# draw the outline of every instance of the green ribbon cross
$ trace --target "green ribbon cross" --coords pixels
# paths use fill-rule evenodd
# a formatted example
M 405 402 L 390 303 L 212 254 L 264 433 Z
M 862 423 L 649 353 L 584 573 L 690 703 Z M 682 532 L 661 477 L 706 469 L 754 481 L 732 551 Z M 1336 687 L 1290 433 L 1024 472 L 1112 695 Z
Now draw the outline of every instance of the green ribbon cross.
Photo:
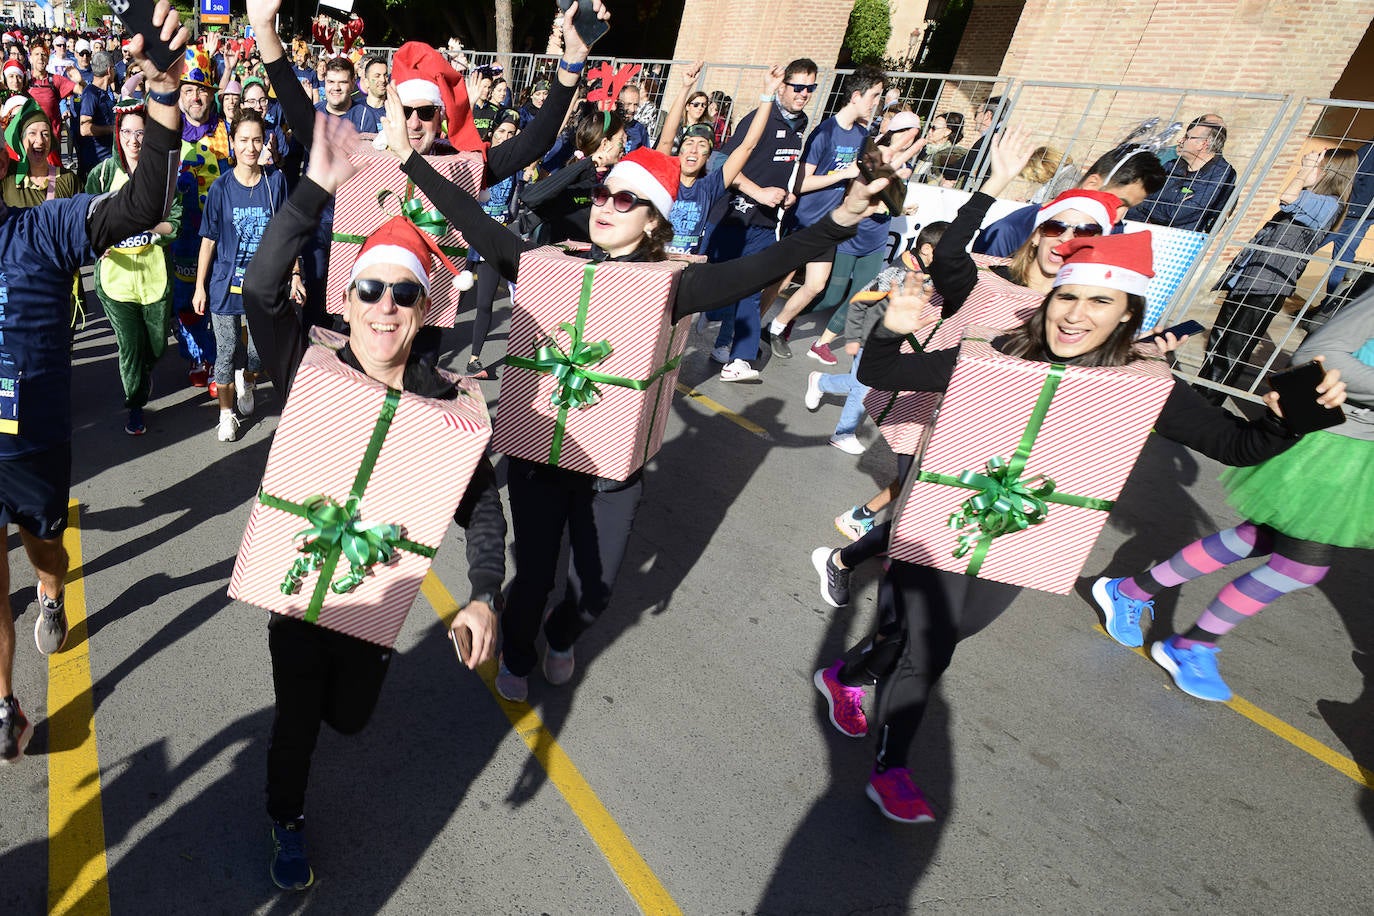
M 1023 479 L 1022 474 L 1056 391 L 1066 372 L 1066 365 L 1054 363 L 1051 368 L 1017 447 L 1010 459 L 995 455 L 987 460 L 984 472 L 965 470 L 954 476 L 920 470 L 917 479 L 923 482 L 974 489 L 980 492 L 965 500 L 946 522 L 957 534 L 953 557 L 971 556 L 966 574 L 977 576 L 994 539 L 1047 521 L 1050 503 L 1107 511 L 1113 507 L 1114 501 L 1055 492 L 1055 482 L 1041 473 Z
M 917 353 L 924 352 L 925 348 L 943 323 L 943 316 L 932 326 L 924 341 L 919 341 L 914 333 L 906 335 L 906 339 Z M 901 393 L 894 391 L 890 396 L 887 403 L 874 420 L 875 424 L 881 426 L 885 418 L 892 409 Z
M 614 346 L 607 340 L 588 342 L 583 340 L 594 275 L 598 265 L 589 263 L 584 268 L 583 280 L 575 322 L 562 322 L 557 326 L 568 337 L 568 347 L 563 349 L 553 337 L 546 336 L 537 342 L 534 357 L 507 356 L 506 365 L 552 375 L 556 383 L 550 398 L 551 404 L 558 410 L 549 461 L 555 467 L 559 463 L 569 409 L 583 410 L 596 404 L 601 394 L 596 384 L 607 384 L 643 391 L 680 364 L 681 356 L 673 357 L 644 379 L 633 379 L 594 371 L 590 367 L 610 357 Z M 652 436 L 652 424 L 645 442 L 646 455 Z M 654 414 L 656 418 L 658 401 L 656 397 Z
M 389 388 L 347 500 L 341 503 L 326 494 L 311 496 L 301 503 L 292 502 L 260 490 L 258 498 L 262 505 L 305 518 L 310 526 L 293 535 L 301 554 L 287 571 L 280 587 L 283 594 L 295 594 L 309 575 L 317 570 L 320 574 L 304 617 L 306 622 L 316 623 L 328 590 L 342 595 L 361 585 L 377 563 L 389 563 L 399 549 L 430 558 L 436 556 L 435 548 L 406 539 L 401 526 L 396 524 L 365 524 L 361 518 L 362 499 L 400 399 L 400 391 Z M 349 571 L 335 579 L 334 573 L 341 556 L 348 561 Z
M 400 213 L 419 229 L 437 238 L 441 238 L 451 230 L 450 224 L 439 210 L 425 210 L 423 201 L 415 195 L 413 182 L 407 181 L 406 190 L 404 196 L 390 189 L 383 189 L 377 193 L 377 203 L 379 208 L 385 210 L 384 202 L 389 197 L 397 197 L 400 201 Z M 332 232 L 332 240 L 353 244 L 365 244 L 370 236 L 336 232 Z M 467 258 L 468 249 L 462 246 L 438 245 L 439 250 L 449 257 Z

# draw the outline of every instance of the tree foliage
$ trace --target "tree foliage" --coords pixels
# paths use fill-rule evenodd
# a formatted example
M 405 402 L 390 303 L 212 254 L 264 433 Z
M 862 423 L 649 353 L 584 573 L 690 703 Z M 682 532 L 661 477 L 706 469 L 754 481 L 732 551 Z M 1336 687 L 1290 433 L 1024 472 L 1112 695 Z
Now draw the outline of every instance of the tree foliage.
M 850 60 L 855 64 L 882 64 L 891 34 L 891 15 L 887 0 L 856 0 L 849 19 L 843 46 L 849 53 Z

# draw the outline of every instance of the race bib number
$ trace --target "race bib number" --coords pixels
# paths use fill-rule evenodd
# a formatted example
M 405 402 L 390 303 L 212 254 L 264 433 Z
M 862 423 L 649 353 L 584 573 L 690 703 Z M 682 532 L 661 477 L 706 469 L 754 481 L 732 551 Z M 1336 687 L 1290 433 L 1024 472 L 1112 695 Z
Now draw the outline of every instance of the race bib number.
M 18 435 L 19 379 L 13 370 L 0 365 L 0 434 Z

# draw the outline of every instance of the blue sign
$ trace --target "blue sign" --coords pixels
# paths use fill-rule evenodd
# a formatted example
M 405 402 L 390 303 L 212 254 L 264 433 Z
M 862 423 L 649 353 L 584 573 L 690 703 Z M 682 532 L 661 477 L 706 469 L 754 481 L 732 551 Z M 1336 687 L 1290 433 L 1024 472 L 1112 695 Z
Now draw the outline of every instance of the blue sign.
M 200 11 L 202 16 L 221 16 L 228 17 L 230 14 L 230 0 L 201 0 L 200 5 Z

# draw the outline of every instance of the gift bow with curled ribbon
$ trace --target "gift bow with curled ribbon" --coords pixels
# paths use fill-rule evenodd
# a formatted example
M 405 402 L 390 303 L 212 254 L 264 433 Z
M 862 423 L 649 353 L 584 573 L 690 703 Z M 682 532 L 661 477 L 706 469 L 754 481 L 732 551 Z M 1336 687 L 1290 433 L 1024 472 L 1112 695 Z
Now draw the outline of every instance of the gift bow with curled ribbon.
M 960 533 L 953 556 L 961 557 L 973 550 L 983 541 L 1042 523 L 1048 516 L 1047 498 L 1054 493 L 1054 481 L 1040 473 L 1024 480 L 1015 475 L 1009 460 L 996 455 L 987 461 L 984 474 L 967 469 L 956 476 L 961 485 L 977 489 L 978 493 L 966 499 L 948 519 L 948 526 Z

